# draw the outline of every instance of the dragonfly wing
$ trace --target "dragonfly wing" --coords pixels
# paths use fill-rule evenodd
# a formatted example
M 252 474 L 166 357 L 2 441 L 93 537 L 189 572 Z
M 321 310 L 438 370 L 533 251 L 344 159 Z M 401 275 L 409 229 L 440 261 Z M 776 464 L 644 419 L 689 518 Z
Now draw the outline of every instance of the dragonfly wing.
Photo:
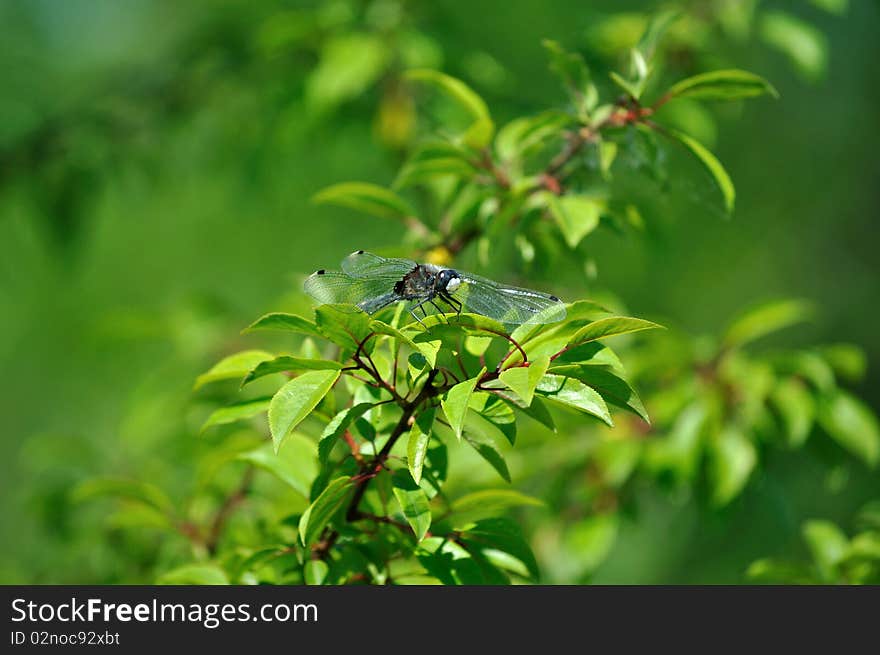
M 323 304 L 351 304 L 371 314 L 400 299 L 393 291 L 393 284 L 384 279 L 378 278 L 371 279 L 350 277 L 344 273 L 336 271 L 318 271 L 307 278 L 304 284 L 304 290 L 314 299 Z
M 415 262 L 406 259 L 394 258 L 386 258 L 360 250 L 351 254 L 342 261 L 341 266 L 344 273 L 349 276 L 356 278 L 382 278 L 399 280 L 418 266 Z
M 511 324 L 534 323 L 550 323 L 560 321 L 566 317 L 566 309 L 564 303 L 556 296 L 528 289 L 503 285 L 479 276 L 467 273 L 460 273 L 462 283 L 452 296 L 461 302 L 469 311 L 483 315 L 503 323 Z

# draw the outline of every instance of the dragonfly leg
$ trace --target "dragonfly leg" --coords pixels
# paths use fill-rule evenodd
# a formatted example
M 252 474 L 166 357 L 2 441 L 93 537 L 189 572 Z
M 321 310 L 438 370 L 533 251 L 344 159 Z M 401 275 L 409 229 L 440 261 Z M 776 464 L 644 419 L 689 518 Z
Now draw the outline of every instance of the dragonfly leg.
M 427 314 L 425 310 L 422 306 L 427 300 L 423 300 L 413 306 L 410 310 L 410 312 L 415 319 L 424 327 L 426 327 L 422 320 L 419 318 L 415 312 L 415 310 L 421 308 L 423 313 L 424 317 L 427 318 Z
M 461 313 L 463 308 L 463 304 L 450 296 L 449 294 L 445 293 L 439 293 L 441 299 L 442 299 L 454 309 L 459 316 Z
M 445 314 L 445 313 L 442 308 L 435 303 L 433 299 L 430 299 L 428 302 L 436 309 L 437 309 L 443 319 L 444 320 L 448 323 L 448 319 L 446 319 Z

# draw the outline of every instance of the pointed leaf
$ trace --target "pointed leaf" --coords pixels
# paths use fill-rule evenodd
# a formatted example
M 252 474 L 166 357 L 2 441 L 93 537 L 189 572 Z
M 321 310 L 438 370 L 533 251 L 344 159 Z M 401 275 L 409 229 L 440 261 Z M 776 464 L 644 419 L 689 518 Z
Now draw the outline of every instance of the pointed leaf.
M 320 559 L 309 559 L 304 566 L 304 580 L 307 585 L 322 585 L 329 571 L 329 567 L 326 562 Z
M 249 372 L 242 382 L 243 386 L 254 380 L 274 373 L 285 372 L 297 373 L 302 371 L 315 370 L 338 370 L 344 367 L 341 363 L 330 360 L 305 358 L 289 356 L 280 356 L 273 359 L 261 362 Z
M 778 97 L 776 90 L 763 77 L 741 70 L 730 69 L 714 71 L 693 76 L 680 81 L 674 85 L 665 94 L 672 97 L 688 97 L 697 99 L 724 100 L 738 99 L 758 96 L 766 94 Z
M 450 389 L 441 399 L 441 405 L 445 415 L 457 438 L 461 439 L 462 433 L 462 428 L 468 408 L 469 399 L 481 377 L 486 371 L 485 366 L 477 376 L 457 384 Z
M 528 367 L 516 367 L 510 368 L 504 371 L 499 375 L 499 379 L 522 399 L 526 405 L 531 404 L 535 389 L 548 368 L 549 364 L 549 356 L 542 356 L 530 362 Z
M 711 442 L 710 457 L 713 487 L 712 492 L 712 500 L 714 504 L 721 506 L 728 503 L 741 493 L 757 462 L 757 453 L 754 445 L 749 438 L 738 429 L 732 426 L 728 426 Z
M 597 391 L 575 379 L 547 373 L 542 379 L 537 388 L 537 393 L 548 400 L 574 408 L 597 417 L 608 425 L 613 427 L 613 421 L 606 404 Z
M 284 440 L 301 421 L 307 417 L 329 391 L 340 375 L 337 369 L 327 371 L 311 371 L 303 374 L 286 383 L 273 397 L 268 410 L 268 419 L 274 447 L 277 453 Z
M 403 221 L 408 218 L 416 216 L 416 212 L 409 203 L 392 191 L 378 185 L 360 182 L 348 182 L 327 187 L 311 198 L 316 204 L 332 204 L 347 207 L 379 217 Z
M 576 247 L 584 237 L 595 229 L 599 224 L 600 215 L 605 206 L 604 200 L 597 198 L 581 195 L 566 195 L 558 197 L 548 192 L 546 196 L 550 213 L 557 224 L 568 246 L 572 249 Z
M 820 403 L 818 418 L 823 429 L 844 448 L 854 454 L 871 467 L 875 466 L 880 458 L 880 428 L 876 417 L 868 406 L 852 395 L 841 390 L 837 391 L 822 399 Z
M 273 354 L 260 350 L 247 350 L 225 357 L 208 371 L 197 378 L 193 389 L 198 389 L 204 385 L 214 381 L 232 379 L 241 379 L 260 363 L 273 358 Z
M 307 319 L 297 315 L 285 313 L 276 312 L 264 315 L 243 330 L 243 333 L 261 330 L 272 330 L 289 331 L 310 336 L 322 337 L 315 324 Z
M 347 477 L 338 477 L 331 481 L 300 518 L 299 525 L 299 535 L 302 544 L 307 547 L 311 546 L 320 536 L 324 528 L 334 515 L 344 504 L 353 486 L 351 478 Z
M 649 423 L 651 423 L 646 410 L 638 394 L 630 384 L 606 367 L 597 365 L 564 365 L 552 367 L 551 372 L 576 379 L 595 389 L 607 403 L 631 411 Z
M 728 214 L 732 214 L 735 204 L 735 188 L 732 181 L 723 166 L 713 153 L 696 140 L 684 133 L 664 126 L 662 132 L 677 141 L 695 156 L 714 181 L 722 196 L 724 207 Z
M 373 407 L 375 403 L 365 402 L 353 405 L 338 412 L 327 425 L 320 437 L 318 444 L 318 455 L 321 462 L 326 462 L 338 438 L 348 429 L 350 425 Z
M 494 126 L 487 106 L 483 99 L 462 81 L 438 71 L 426 69 L 409 70 L 405 74 L 406 79 L 428 83 L 440 89 L 464 109 L 472 117 L 472 122 L 464 136 L 464 142 L 471 147 L 478 148 L 484 147 L 489 144 L 494 133 Z
M 271 397 L 261 397 L 232 404 L 218 409 L 213 412 L 201 427 L 200 432 L 203 432 L 212 427 L 219 425 L 227 424 L 254 417 L 268 410 L 271 401 Z
M 286 438 L 277 454 L 271 444 L 266 444 L 249 452 L 239 455 L 238 459 L 248 462 L 261 469 L 270 473 L 302 495 L 305 499 L 309 498 L 310 487 L 318 471 L 318 465 L 316 459 L 316 447 L 312 440 L 300 434 L 295 433 Z
M 621 316 L 602 318 L 589 323 L 580 329 L 571 336 L 567 343 L 568 348 L 600 339 L 645 330 L 662 328 L 662 326 L 652 322 L 641 319 Z
M 451 507 L 451 515 L 454 526 L 461 527 L 478 520 L 501 515 L 511 507 L 530 506 L 541 507 L 544 503 L 540 500 L 511 489 L 491 489 L 471 493 L 454 500 Z
M 406 471 L 399 470 L 392 476 L 393 492 L 403 514 L 415 534 L 417 541 L 421 541 L 425 536 L 431 524 L 431 514 L 428 499 L 425 493 Z
M 408 468 L 413 480 L 417 483 L 421 482 L 422 471 L 430 440 L 433 422 L 435 417 L 435 408 L 428 408 L 416 417 L 409 434 L 407 449 L 407 460 Z
M 750 310 L 736 319 L 728 328 L 723 339 L 724 346 L 728 348 L 741 347 L 767 335 L 807 320 L 815 313 L 812 304 L 799 300 L 783 300 L 763 304 Z

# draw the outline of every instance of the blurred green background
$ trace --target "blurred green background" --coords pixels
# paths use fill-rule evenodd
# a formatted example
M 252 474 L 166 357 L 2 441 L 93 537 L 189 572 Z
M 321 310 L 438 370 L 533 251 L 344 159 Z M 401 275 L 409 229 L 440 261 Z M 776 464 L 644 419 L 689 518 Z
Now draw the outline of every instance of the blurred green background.
M 80 507 L 69 498 L 72 486 L 94 474 L 109 474 L 153 481 L 180 498 L 194 485 L 192 461 L 208 448 L 194 436 L 203 415 L 190 392 L 192 380 L 222 354 L 255 344 L 237 333 L 258 315 L 273 310 L 308 311 L 298 282 L 309 270 L 334 266 L 346 252 L 396 243 L 394 227 L 348 211 L 312 205 L 309 197 L 328 184 L 350 179 L 388 184 L 401 160 L 393 126 L 407 119 L 405 102 L 397 103 L 384 55 L 347 57 L 352 34 L 391 32 L 406 64 L 436 66 L 464 79 L 484 96 L 498 122 L 560 103 L 562 93 L 548 71 L 540 40 L 549 37 L 601 59 L 599 25 L 613 13 L 652 10 L 651 2 L 412 2 L 248 3 L 145 0 L 2 0 L 0 9 L 0 311 L 1 426 L 0 440 L 0 583 L 150 582 L 157 566 L 151 544 L 103 530 L 104 507 Z M 799 62 L 753 35 L 707 44 L 706 67 L 718 61 L 756 72 L 772 81 L 782 97 L 718 110 L 704 132 L 737 185 L 737 210 L 730 220 L 702 200 L 709 182 L 673 181 L 669 201 L 658 203 L 647 235 L 598 232 L 590 243 L 601 283 L 625 301 L 629 311 L 696 333 L 717 333 L 739 310 L 763 299 L 789 295 L 813 300 L 821 310 L 813 325 L 784 335 L 784 344 L 849 341 L 866 348 L 870 374 L 854 391 L 880 411 L 880 342 L 876 335 L 880 281 L 875 224 L 880 208 L 877 118 L 880 4 L 857 0 L 840 16 L 805 2 L 764 2 L 814 25 L 819 53 Z M 723 510 L 709 511 L 681 497 L 643 489 L 638 516 L 622 528 L 615 548 L 590 579 L 606 583 L 739 582 L 755 557 L 798 552 L 800 522 L 812 516 L 847 522 L 863 501 L 880 495 L 878 477 L 854 460 L 832 467 L 810 450 L 770 455 L 742 498 Z M 540 271 L 570 298 L 592 290 L 581 271 Z M 565 563 L 542 561 L 551 582 L 567 582 Z

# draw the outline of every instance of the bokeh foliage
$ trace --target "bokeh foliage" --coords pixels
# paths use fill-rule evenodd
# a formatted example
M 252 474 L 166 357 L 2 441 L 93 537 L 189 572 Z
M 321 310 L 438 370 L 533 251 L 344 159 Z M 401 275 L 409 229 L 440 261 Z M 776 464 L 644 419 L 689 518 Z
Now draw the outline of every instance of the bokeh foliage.
M 18 379 L 8 390 L 9 507 L 15 534 L 2 573 L 9 581 L 321 581 L 328 571 L 303 551 L 303 513 L 318 496 L 319 437 L 345 397 L 271 449 L 264 417 L 280 373 L 308 361 L 330 361 L 320 338 L 233 336 L 253 316 L 269 308 L 310 315 L 295 274 L 330 265 L 354 248 L 369 247 L 457 264 L 498 277 L 657 319 L 671 330 L 620 338 L 619 359 L 601 361 L 606 375 L 621 361 L 653 422 L 621 414 L 612 431 L 562 413 L 555 436 L 524 418 L 514 448 L 497 447 L 513 485 L 498 491 L 500 460 L 477 448 L 427 451 L 427 473 L 447 477 L 444 493 L 473 526 L 472 544 L 427 537 L 415 567 L 382 570 L 383 558 L 410 548 L 425 527 L 423 498 L 399 472 L 385 474 L 370 507 L 392 509 L 366 538 L 374 550 L 342 549 L 332 581 L 495 581 L 502 575 L 547 581 L 739 581 L 758 556 L 796 562 L 801 521 L 832 518 L 849 527 L 857 508 L 876 495 L 877 423 L 859 396 L 871 399 L 863 351 L 840 341 L 860 341 L 876 363 L 876 343 L 850 306 L 870 296 L 872 265 L 858 237 L 871 201 L 858 180 L 869 180 L 871 144 L 845 116 L 874 106 L 859 80 L 867 61 L 851 54 L 836 66 L 835 36 L 863 34 L 877 12 L 843 3 L 805 3 L 794 12 L 774 2 L 702 2 L 662 7 L 549 5 L 538 17 L 488 4 L 476 10 L 499 19 L 477 35 L 458 7 L 387 2 L 210 8 L 142 2 L 121 12 L 83 1 L 60 10 L 9 3 L 13 54 L 3 63 L 17 100 L 4 102 L 3 302 L 10 308 L 3 358 Z M 815 521 L 803 527 L 818 573 L 791 577 L 763 562 L 748 570 L 765 578 L 856 582 L 873 580 L 861 532 L 850 543 L 836 530 Z M 822 193 L 849 208 L 832 222 L 799 146 L 822 117 L 817 149 L 833 137 L 848 160 Z M 359 415 L 350 418 L 363 457 L 390 420 L 362 403 L 383 401 L 348 386 Z M 66 19 L 93 16 L 117 28 L 71 58 L 63 56 Z M 210 380 L 190 398 L 188 383 L 220 356 L 245 350 L 247 354 Z M 762 71 L 782 98 L 716 103 L 721 94 L 749 97 L 772 89 L 739 69 Z M 296 357 L 237 393 L 240 380 L 281 353 Z M 312 517 L 344 499 L 349 490 L 326 479 L 325 500 Z M 739 310 L 768 295 L 808 296 L 817 307 L 789 300 Z M 336 372 L 327 364 L 312 377 L 321 386 Z M 156 42 L 153 28 L 167 21 L 176 26 Z M 21 60 L 51 75 L 22 75 Z M 450 335 L 444 350 L 470 352 Z M 689 337 L 684 324 L 718 336 Z M 587 375 L 580 360 L 564 373 Z

